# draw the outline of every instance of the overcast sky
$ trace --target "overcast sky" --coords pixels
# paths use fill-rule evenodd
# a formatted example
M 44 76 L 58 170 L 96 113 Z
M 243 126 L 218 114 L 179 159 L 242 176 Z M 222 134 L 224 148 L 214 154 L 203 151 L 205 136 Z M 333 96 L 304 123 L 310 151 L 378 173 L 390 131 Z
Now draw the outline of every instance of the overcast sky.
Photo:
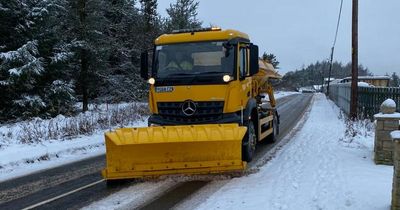
M 249 34 L 251 40 L 260 46 L 260 53 L 266 51 L 275 54 L 280 62 L 280 72 L 284 73 L 300 68 L 318 60 L 324 60 L 329 58 L 331 46 L 333 42 L 335 29 L 341 0 L 215 0 L 201 0 L 197 17 L 203 21 L 203 26 L 215 25 L 227 29 L 236 29 Z M 376 75 L 382 75 L 386 73 L 396 72 L 400 75 L 400 0 L 360 0 L 359 5 L 359 63 L 367 67 Z M 338 37 L 334 59 L 346 63 L 351 61 L 351 0 L 344 0 L 342 19 Z M 162 16 L 166 16 L 165 10 L 173 0 L 159 0 L 158 5 L 159 12 Z

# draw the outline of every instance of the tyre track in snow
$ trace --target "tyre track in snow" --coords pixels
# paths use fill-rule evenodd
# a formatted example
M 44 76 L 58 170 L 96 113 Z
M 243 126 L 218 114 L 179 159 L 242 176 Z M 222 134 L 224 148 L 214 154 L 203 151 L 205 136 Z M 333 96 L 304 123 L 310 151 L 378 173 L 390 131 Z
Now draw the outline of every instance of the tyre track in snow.
M 72 163 L 47 170 L 35 173 L 0 183 L 0 209 L 21 209 L 65 193 L 89 184 L 98 181 L 102 179 L 99 170 L 104 167 L 105 155 L 87 159 L 78 162 Z M 104 183 L 99 183 L 96 187 L 101 186 L 103 190 L 99 193 L 92 197 L 99 198 L 106 196 L 114 192 L 116 190 L 105 190 L 107 189 Z
M 100 156 L 91 158 L 29 175 L 0 183 L 0 209 L 21 209 L 64 194 L 89 184 L 97 182 L 97 184 L 61 198 L 45 204 L 35 209 L 55 209 L 59 208 L 66 209 L 76 209 L 87 205 L 93 202 L 101 199 L 126 187 L 130 186 L 126 183 L 111 189 L 106 186 L 105 182 L 98 182 L 102 179 L 99 171 L 104 168 L 105 156 Z M 292 95 L 278 99 L 278 110 L 281 115 L 281 132 L 278 138 L 278 141 L 298 122 L 295 120 L 302 116 L 302 111 L 296 108 L 300 104 L 306 108 L 312 95 L 303 95 Z M 152 203 L 159 203 L 158 207 L 168 208 L 174 206 L 191 195 L 196 193 L 200 189 L 208 184 L 210 181 L 190 181 L 186 182 L 181 182 L 158 198 L 154 199 Z M 248 166 L 252 167 L 256 160 L 262 157 L 264 153 L 272 148 L 276 144 L 268 144 L 262 143 L 257 149 L 254 161 Z M 151 210 L 151 205 L 145 205 L 141 207 L 150 207 Z
M 284 138 L 296 125 L 298 121 L 303 115 L 305 111 L 309 106 L 313 95 L 311 94 L 302 94 L 283 98 L 278 101 L 278 112 L 281 116 L 280 133 L 277 140 L 274 144 L 262 142 L 258 145 L 253 161 L 248 164 L 248 171 L 256 170 L 260 166 L 259 161 L 263 158 L 267 152 L 271 152 L 275 147 L 279 145 Z M 152 200 L 144 205 L 141 206 L 137 209 L 145 210 L 177 208 L 182 209 L 193 208 L 193 203 L 199 204 L 202 200 L 206 199 L 207 195 L 199 196 L 202 198 L 196 198 L 195 194 L 208 185 L 213 185 L 212 181 L 209 181 L 198 183 L 200 181 L 192 181 L 181 184 L 174 190 L 166 192 L 165 194 L 156 199 Z M 196 199 L 196 201 L 187 201 L 185 200 Z M 190 193 L 178 193 L 180 192 L 192 192 Z M 264 161 L 261 160 L 265 164 L 268 160 Z M 185 204 L 186 201 L 189 204 Z M 222 187 L 223 185 L 217 186 Z
M 308 197 L 303 194 L 308 191 L 311 195 L 308 202 L 317 209 L 335 209 L 325 204 L 340 203 L 344 203 L 343 209 L 351 203 L 347 200 L 343 201 L 336 200 L 340 198 L 342 193 L 347 194 L 346 187 L 342 185 L 344 177 L 337 174 L 343 174 L 337 171 L 341 169 L 339 161 L 331 161 L 334 160 L 340 160 L 334 150 L 338 147 L 338 143 L 329 138 L 320 138 L 323 136 L 328 136 L 340 131 L 332 129 L 328 129 L 331 125 L 329 120 L 338 116 L 325 116 L 324 123 L 318 124 L 314 124 L 311 122 L 306 122 L 303 128 L 306 131 L 312 129 L 312 132 L 303 132 L 295 137 L 295 141 L 291 142 L 290 147 L 285 148 L 275 161 L 280 164 L 274 164 L 266 170 L 275 170 L 277 174 L 280 174 L 281 179 L 274 180 L 271 188 L 276 196 L 270 198 L 270 203 L 272 203 L 275 209 L 292 209 L 301 208 L 302 204 Z M 315 173 L 310 177 L 305 172 L 313 171 Z M 312 113 L 308 120 L 312 121 Z M 315 164 L 306 164 L 311 162 L 315 162 Z M 318 105 L 313 108 L 318 109 Z M 333 188 L 337 190 L 327 190 Z M 313 110 L 315 113 L 319 110 Z M 317 98 L 316 103 L 319 103 Z M 304 199 L 299 199 L 300 196 Z M 325 97 L 320 95 L 318 97 Z

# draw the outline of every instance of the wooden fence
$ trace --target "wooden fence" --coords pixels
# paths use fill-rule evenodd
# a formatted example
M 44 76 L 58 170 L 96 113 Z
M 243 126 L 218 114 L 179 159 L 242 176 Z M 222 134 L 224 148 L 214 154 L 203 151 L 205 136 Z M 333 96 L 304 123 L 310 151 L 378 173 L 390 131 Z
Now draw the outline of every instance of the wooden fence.
M 396 102 L 397 106 L 397 111 L 400 112 L 400 88 L 384 87 L 358 87 L 358 116 L 365 118 L 373 118 L 373 115 L 379 112 L 380 106 L 385 99 L 391 98 Z M 334 84 L 330 86 L 330 91 L 329 98 L 335 102 L 346 114 L 350 114 L 350 106 L 351 88 L 350 84 Z

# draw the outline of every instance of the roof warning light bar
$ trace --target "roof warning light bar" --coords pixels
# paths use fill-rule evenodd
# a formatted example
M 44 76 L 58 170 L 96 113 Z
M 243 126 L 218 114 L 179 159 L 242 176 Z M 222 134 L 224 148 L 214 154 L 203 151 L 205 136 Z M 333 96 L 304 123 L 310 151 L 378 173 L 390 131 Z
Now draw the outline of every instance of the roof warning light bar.
M 206 27 L 208 28 L 203 28 L 189 29 L 185 29 L 173 30 L 172 32 L 173 34 L 184 33 L 192 33 L 197 32 L 214 31 L 221 31 L 221 28 L 219 27 Z

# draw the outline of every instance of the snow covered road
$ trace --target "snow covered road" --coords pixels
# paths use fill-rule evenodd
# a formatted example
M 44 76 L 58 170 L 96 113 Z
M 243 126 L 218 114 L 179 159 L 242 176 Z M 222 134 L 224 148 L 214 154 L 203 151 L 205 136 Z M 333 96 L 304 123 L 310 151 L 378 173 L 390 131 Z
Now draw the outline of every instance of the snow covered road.
M 86 209 L 150 209 L 166 209 L 179 207 L 183 209 L 191 209 L 200 203 L 211 194 L 209 190 L 199 196 L 197 192 L 209 189 L 214 193 L 221 186 L 230 180 L 231 176 L 227 175 L 207 176 L 175 176 L 162 178 L 155 183 L 147 182 L 143 185 L 134 185 L 128 188 L 122 190 L 97 202 L 95 202 L 85 208 Z M 263 156 L 267 153 L 274 153 L 280 146 L 281 141 L 290 131 L 302 117 L 304 112 L 310 104 L 312 98 L 312 94 L 297 94 L 283 98 L 278 99 L 278 111 L 281 117 L 280 132 L 277 143 L 273 144 L 263 143 L 258 146 L 254 159 L 249 165 L 249 170 L 245 173 L 253 173 L 257 172 L 257 166 L 258 160 L 264 162 Z M 166 189 L 162 186 L 171 182 L 176 183 Z M 147 191 L 143 188 L 153 189 L 151 194 L 141 193 Z M 196 200 L 194 201 L 191 199 L 193 196 Z
M 272 159 L 267 158 L 264 152 L 260 153 L 260 160 L 268 159 L 265 165 L 257 165 L 257 169 L 248 176 L 237 178 L 208 181 L 204 187 L 199 187 L 197 191 L 190 193 L 173 207 L 179 209 L 272 209 L 306 209 L 390 209 L 391 186 L 393 170 L 388 166 L 377 166 L 372 162 L 373 138 L 372 132 L 357 127 L 363 135 L 359 135 L 349 141 L 345 134 L 346 128 L 344 120 L 337 107 L 320 94 L 316 94 L 312 105 L 307 115 L 296 128 L 297 132 L 292 132 L 281 141 L 289 142 L 274 154 Z M 111 191 L 102 183 L 94 187 L 75 194 L 57 202 L 51 203 L 50 207 L 63 206 L 71 202 L 80 207 L 93 203 L 86 209 L 115 209 L 127 207 L 129 209 L 140 206 L 172 190 L 175 186 L 186 181 L 179 179 L 171 179 L 125 185 L 125 189 L 118 188 Z M 281 114 L 293 118 L 293 113 L 286 110 L 297 110 L 302 95 L 289 97 L 280 101 L 280 107 L 286 109 Z M 27 197 L 16 195 L 21 200 L 32 202 Z M 47 179 L 52 183 L 60 182 L 57 178 L 53 180 Z M 56 187 L 69 186 L 68 182 Z M 89 176 L 101 176 L 97 172 Z M 51 194 L 41 193 L 45 195 L 52 197 Z M 7 188 L 5 181 L 2 186 Z M 88 170 L 94 170 L 88 166 Z M 20 187 L 26 187 L 23 183 Z
M 105 154 L 104 141 L 104 130 L 98 130 L 90 135 L 80 135 L 72 138 L 44 140 L 36 143 L 26 144 L 18 142 L 17 137 L 24 127 L 23 124 L 30 121 L 4 125 L 0 125 L 0 182 L 22 176 L 39 171 L 44 170 L 84 159 Z M 135 105 L 131 104 L 121 103 L 123 104 L 111 105 L 107 109 L 104 104 L 96 108 L 91 107 L 96 119 L 98 113 L 104 112 L 108 109 L 115 110 Z M 54 120 L 56 124 L 68 124 L 64 121 L 69 119 L 62 116 L 57 117 L 49 120 L 40 120 L 41 124 L 40 129 L 51 130 L 45 126 L 48 121 Z M 277 91 L 274 98 L 279 99 L 301 93 L 295 92 Z M 147 125 L 147 117 L 131 123 L 128 125 L 135 127 L 142 127 Z M 13 137 L 10 139 L 6 134 Z M 90 115 L 88 117 L 94 117 Z
M 201 204 L 197 209 L 306 209 L 360 209 L 364 210 L 371 209 L 389 209 L 391 197 L 391 188 L 393 169 L 388 166 L 376 166 L 372 160 L 372 148 L 354 146 L 340 142 L 344 135 L 346 129 L 343 120 L 338 118 L 339 112 L 338 108 L 321 94 L 317 94 L 309 116 L 300 132 L 279 152 L 275 158 L 262 167 L 258 173 L 244 177 L 232 179 L 209 197 L 206 201 Z M 367 138 L 361 141 L 373 141 Z

